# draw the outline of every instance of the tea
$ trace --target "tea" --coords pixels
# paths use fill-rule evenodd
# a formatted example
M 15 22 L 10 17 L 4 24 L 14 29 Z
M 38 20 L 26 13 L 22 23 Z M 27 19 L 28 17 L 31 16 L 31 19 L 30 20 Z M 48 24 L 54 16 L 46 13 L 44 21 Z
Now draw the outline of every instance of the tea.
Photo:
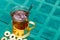
M 23 30 L 28 27 L 28 21 L 20 22 L 13 21 L 13 26 L 20 30 Z

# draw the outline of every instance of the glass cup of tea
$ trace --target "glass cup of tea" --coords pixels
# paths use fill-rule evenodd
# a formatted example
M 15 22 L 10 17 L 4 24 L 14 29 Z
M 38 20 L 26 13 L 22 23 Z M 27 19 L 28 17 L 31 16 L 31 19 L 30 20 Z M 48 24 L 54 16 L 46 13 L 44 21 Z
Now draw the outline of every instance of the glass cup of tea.
M 30 21 L 28 20 L 29 12 L 31 8 L 31 6 L 29 9 L 25 7 L 21 6 L 17 6 L 14 8 L 13 9 L 11 12 L 12 22 L 12 33 L 16 35 L 15 36 L 22 38 L 24 38 L 28 36 L 29 36 L 30 32 L 34 27 L 35 29 L 35 23 L 32 21 Z M 29 26 L 31 25 L 30 24 L 34 26 L 30 27 Z

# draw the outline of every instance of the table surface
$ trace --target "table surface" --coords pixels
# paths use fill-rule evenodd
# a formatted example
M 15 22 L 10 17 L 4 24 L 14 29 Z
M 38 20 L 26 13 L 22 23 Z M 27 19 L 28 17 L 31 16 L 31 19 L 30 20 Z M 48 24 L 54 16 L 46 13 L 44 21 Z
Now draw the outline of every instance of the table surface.
M 4 32 L 7 30 L 9 30 L 11 33 L 12 28 L 11 30 L 11 19 L 12 21 L 10 14 L 11 10 L 16 6 L 25 6 L 25 7 L 29 8 L 32 3 L 33 5 L 33 6 L 29 14 L 29 20 L 34 21 L 36 23 L 36 27 L 32 30 L 29 37 L 28 36 L 28 40 L 60 40 L 60 0 L 0 0 L 0 38 L 3 37 Z M 4 22 L 3 23 L 3 21 L 4 21 Z

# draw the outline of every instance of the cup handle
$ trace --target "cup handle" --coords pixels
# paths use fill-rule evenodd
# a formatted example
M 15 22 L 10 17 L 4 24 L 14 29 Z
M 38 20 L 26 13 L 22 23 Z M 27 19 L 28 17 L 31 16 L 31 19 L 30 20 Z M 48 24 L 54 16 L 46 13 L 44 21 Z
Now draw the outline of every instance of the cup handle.
M 32 21 L 28 21 L 30 22 L 28 23 L 33 25 L 30 29 L 28 24 L 27 30 L 29 30 L 27 34 L 26 34 L 21 38 L 27 38 L 25 37 L 29 36 L 30 32 L 34 27 L 35 29 L 35 23 Z
M 35 28 L 35 23 L 33 21 L 29 21 L 29 25 L 30 24 L 34 25 L 30 28 L 28 29 L 31 30 L 34 28 Z

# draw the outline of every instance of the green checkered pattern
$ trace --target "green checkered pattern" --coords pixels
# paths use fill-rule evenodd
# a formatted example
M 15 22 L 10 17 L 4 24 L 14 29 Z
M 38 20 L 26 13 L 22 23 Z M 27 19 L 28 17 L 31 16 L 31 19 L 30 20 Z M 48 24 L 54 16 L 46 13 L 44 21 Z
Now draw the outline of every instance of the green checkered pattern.
M 32 3 L 33 5 L 31 12 L 30 10 L 29 16 L 29 20 L 34 21 L 36 23 L 36 27 L 32 30 L 29 37 L 28 36 L 28 40 L 60 40 L 60 0 L 0 0 L 0 38 L 1 38 L 6 30 L 7 30 L 11 31 L 11 24 L 10 26 L 11 22 L 11 19 L 12 21 L 10 14 L 11 10 L 16 6 L 24 6 L 28 8 L 31 6 Z M 3 21 L 4 21 L 4 22 L 3 23 Z

